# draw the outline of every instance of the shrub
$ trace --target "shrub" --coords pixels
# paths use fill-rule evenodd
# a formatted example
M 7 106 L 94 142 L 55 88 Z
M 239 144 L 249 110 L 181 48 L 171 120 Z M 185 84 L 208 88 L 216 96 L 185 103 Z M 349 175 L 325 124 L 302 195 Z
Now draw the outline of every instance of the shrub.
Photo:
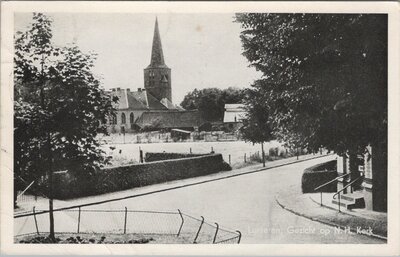
M 313 189 L 337 177 L 337 167 L 336 160 L 331 161 L 316 165 L 308 168 L 304 170 L 302 178 L 302 193 L 323 192 L 336 192 L 337 188 L 337 182 L 334 182 L 316 191 Z
M 184 153 L 180 153 L 160 152 L 146 152 L 145 157 L 145 161 L 147 162 L 151 162 L 165 160 L 177 159 L 184 158 L 188 158 L 192 157 L 203 156 L 207 154 L 196 154 Z
M 169 181 L 189 178 L 211 174 L 223 171 L 231 170 L 230 165 L 224 162 L 221 154 L 210 154 L 208 155 L 178 159 L 167 160 L 112 168 L 105 168 L 97 171 L 89 177 L 79 178 L 71 172 L 59 172 L 54 174 L 54 189 L 55 187 L 54 197 L 60 199 L 65 199 L 105 193 L 150 185 Z
M 258 153 L 256 153 L 251 155 L 250 156 L 250 162 L 255 162 L 262 163 L 262 155 Z
M 272 156 L 270 157 L 274 156 L 278 156 L 279 150 L 279 148 L 277 147 L 273 148 L 270 148 L 269 151 L 269 156 Z

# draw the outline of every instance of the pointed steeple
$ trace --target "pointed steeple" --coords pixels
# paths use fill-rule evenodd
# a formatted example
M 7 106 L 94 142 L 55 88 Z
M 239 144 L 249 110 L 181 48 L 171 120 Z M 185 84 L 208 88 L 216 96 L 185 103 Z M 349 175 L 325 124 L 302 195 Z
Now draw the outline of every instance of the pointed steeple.
M 165 66 L 164 58 L 163 53 L 160 35 L 158 25 L 158 20 L 156 16 L 155 26 L 154 31 L 152 48 L 151 59 L 150 67 L 156 67 Z
M 153 96 L 159 101 L 165 98 L 171 101 L 171 69 L 165 65 L 160 35 L 158 25 L 158 20 L 156 17 L 154 32 L 152 50 L 151 57 L 151 61 L 149 65 L 144 69 L 144 86 L 147 92 Z

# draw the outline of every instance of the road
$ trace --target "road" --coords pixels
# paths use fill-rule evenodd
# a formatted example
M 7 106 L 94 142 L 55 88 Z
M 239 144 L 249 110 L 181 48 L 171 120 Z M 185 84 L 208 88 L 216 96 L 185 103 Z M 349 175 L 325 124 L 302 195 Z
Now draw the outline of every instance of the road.
M 243 234 L 242 243 L 311 243 L 315 244 L 322 243 L 382 243 L 382 241 L 362 235 L 352 234 L 337 234 L 332 227 L 295 215 L 281 208 L 276 202 L 275 197 L 277 193 L 293 187 L 301 193 L 300 184 L 302 172 L 305 168 L 327 160 L 333 157 L 316 159 L 254 173 L 224 179 L 139 197 L 107 203 L 90 207 L 90 209 L 122 209 L 126 208 L 137 210 L 173 210 L 180 209 L 185 212 L 198 217 L 202 215 L 209 221 L 215 221 L 227 227 L 240 230 Z M 98 196 L 95 200 L 101 200 Z

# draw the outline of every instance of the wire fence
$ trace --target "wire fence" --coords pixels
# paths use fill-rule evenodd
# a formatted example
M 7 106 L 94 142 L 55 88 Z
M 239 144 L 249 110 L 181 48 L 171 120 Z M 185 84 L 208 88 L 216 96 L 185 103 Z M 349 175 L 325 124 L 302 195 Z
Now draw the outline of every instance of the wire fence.
M 55 234 L 114 234 L 127 235 L 131 234 L 142 235 L 160 235 L 169 236 L 169 243 L 219 244 L 220 243 L 226 243 L 233 244 L 240 243 L 241 237 L 241 232 L 222 227 L 217 223 L 210 223 L 205 221 L 203 217 L 199 218 L 183 213 L 179 210 L 175 211 L 150 211 L 130 210 L 126 207 L 122 210 L 108 210 L 86 209 L 79 207 L 72 209 L 54 210 Z M 33 208 L 32 212 L 15 215 L 14 230 L 15 238 L 16 242 L 25 237 L 31 235 L 43 236 L 49 234 L 49 219 L 48 210 L 37 210 Z

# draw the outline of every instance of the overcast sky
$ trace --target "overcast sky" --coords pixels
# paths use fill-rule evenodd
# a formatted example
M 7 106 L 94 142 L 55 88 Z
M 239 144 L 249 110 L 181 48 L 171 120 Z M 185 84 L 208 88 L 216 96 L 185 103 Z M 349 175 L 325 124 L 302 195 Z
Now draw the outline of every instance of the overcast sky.
M 241 55 L 242 51 L 239 35 L 241 29 L 239 24 L 233 22 L 233 14 L 141 14 L 47 13 L 53 20 L 53 42 L 57 45 L 62 46 L 74 42 L 84 51 L 93 51 L 99 54 L 94 71 L 97 75 L 102 77 L 103 86 L 107 89 L 115 87 L 128 88 L 135 90 L 140 87 L 144 87 L 143 70 L 150 62 L 151 50 L 155 19 L 157 15 L 166 64 L 172 69 L 172 95 L 174 103 L 179 104 L 186 93 L 196 88 L 216 87 L 225 88 L 230 86 L 243 87 L 249 86 L 254 80 L 260 77 L 260 73 L 256 72 L 254 68 L 249 68 L 246 58 Z M 15 30 L 25 30 L 32 20 L 32 13 L 17 13 L 15 17 Z

